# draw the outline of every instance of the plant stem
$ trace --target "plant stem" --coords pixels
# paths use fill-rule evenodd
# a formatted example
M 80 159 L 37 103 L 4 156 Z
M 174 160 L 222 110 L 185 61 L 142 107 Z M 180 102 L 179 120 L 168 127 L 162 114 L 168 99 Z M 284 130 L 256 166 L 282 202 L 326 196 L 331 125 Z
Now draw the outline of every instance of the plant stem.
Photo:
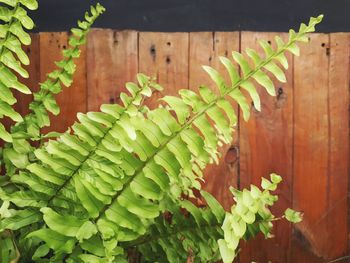
M 112 202 L 104 207 L 100 212 L 99 216 L 93 221 L 96 222 L 99 220 L 106 210 L 111 206 L 130 184 L 142 171 L 151 160 L 160 152 L 173 140 L 183 131 L 190 127 L 194 121 L 203 115 L 211 108 L 216 105 L 217 102 L 232 92 L 236 89 L 240 87 L 240 85 L 249 79 L 260 70 L 265 66 L 271 62 L 274 58 L 284 53 L 296 40 L 293 40 L 286 44 L 281 50 L 274 54 L 269 57 L 246 76 L 241 79 L 230 88 L 226 90 L 223 94 L 214 100 L 205 107 L 199 112 L 194 115 L 190 120 L 181 127 L 179 131 L 176 132 L 171 136 L 159 147 L 155 153 L 146 160 L 140 168 L 136 171 L 134 175 L 130 177 L 128 181 L 124 184 L 122 189 L 112 198 Z

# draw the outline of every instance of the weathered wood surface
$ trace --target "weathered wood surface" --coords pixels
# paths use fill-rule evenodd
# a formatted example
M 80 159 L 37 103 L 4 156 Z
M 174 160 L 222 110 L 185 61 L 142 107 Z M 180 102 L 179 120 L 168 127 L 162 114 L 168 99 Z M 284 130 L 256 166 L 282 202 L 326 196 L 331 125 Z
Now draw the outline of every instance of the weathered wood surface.
M 74 84 L 68 88 L 63 87 L 64 91 L 57 96 L 57 102 L 61 108 L 61 113 L 57 116 L 51 116 L 51 127 L 43 129 L 46 131 L 57 131 L 62 132 L 66 130 L 68 126 L 72 125 L 76 119 L 76 113 L 86 111 L 86 94 L 87 90 L 86 85 L 86 50 L 85 46 L 82 50 L 81 57 L 76 61 L 78 68 L 74 80 Z M 68 47 L 68 33 L 64 32 L 59 33 L 40 33 L 40 81 L 43 82 L 47 79 L 47 74 L 57 68 L 54 62 L 63 59 L 62 51 Z
M 151 107 L 154 107 L 158 105 L 158 99 L 162 97 L 165 94 L 172 95 L 176 95 L 179 89 L 188 89 L 188 68 L 189 58 L 188 49 L 189 37 L 187 33 L 175 33 L 171 34 L 165 33 L 141 32 L 139 35 L 139 72 L 143 73 L 149 76 L 156 77 L 158 82 L 164 89 L 163 91 L 159 92 L 156 91 L 153 97 L 145 102 Z
M 217 197 L 225 207 L 229 208 L 233 201 L 228 189 L 230 185 L 241 187 L 249 187 L 250 183 L 259 184 L 261 176 L 268 176 L 272 171 L 281 174 L 284 180 L 278 192 L 280 199 L 273 212 L 281 215 L 286 207 L 292 207 L 305 213 L 303 222 L 293 227 L 285 222 L 278 222 L 274 231 L 275 238 L 267 241 L 261 237 L 249 244 L 243 244 L 239 262 L 244 263 L 253 261 L 260 262 L 326 262 L 348 254 L 348 237 L 349 129 L 349 56 L 350 34 L 335 33 L 337 34 L 313 34 L 309 45 L 302 45 L 300 58 L 288 57 L 290 66 L 286 74 L 288 83 L 276 85 L 278 96 L 274 98 L 268 96 L 261 88 L 262 108 L 261 113 L 253 109 L 250 121 L 246 123 L 240 118 L 234 142 L 221 150 L 222 157 L 219 166 L 212 165 L 207 169 L 205 187 Z M 248 47 L 259 49 L 256 40 L 262 38 L 272 41 L 275 33 L 233 32 L 162 33 L 105 30 L 96 29 L 90 33 L 87 46 L 78 63 L 78 71 L 74 85 L 58 97 L 58 101 L 62 107 L 62 115 L 53 119 L 53 130 L 63 131 L 74 122 L 76 112 L 90 110 L 98 110 L 100 104 L 118 102 L 119 93 L 125 89 L 125 82 L 135 80 L 136 72 L 141 72 L 157 77 L 164 90 L 161 94 L 157 94 L 155 99 L 147 101 L 149 106 L 155 106 L 159 97 L 163 94 L 176 94 L 179 89 L 196 89 L 201 85 L 213 85 L 201 68 L 202 64 L 219 67 L 220 71 L 224 72 L 218 60 L 219 55 L 229 56 L 232 50 L 243 50 Z M 67 43 L 67 33 L 41 33 L 34 37 L 33 44 L 27 49 L 33 61 L 28 71 L 35 77 L 28 85 L 35 89 L 39 80 L 44 80 L 46 73 L 52 70 L 54 66 L 53 60 L 61 59 L 61 52 Z M 20 97 L 17 107 L 23 113 L 29 99 Z
M 90 33 L 88 38 L 87 53 L 87 70 L 88 68 L 87 81 L 88 93 L 87 100 L 88 110 L 99 110 L 101 103 L 115 103 L 119 101 L 119 93 L 126 90 L 124 84 L 129 81 L 133 81 L 138 71 L 138 36 L 137 32 L 131 31 L 124 31 L 120 32 L 111 30 L 107 30 L 93 29 Z
M 275 81 L 276 90 L 278 95 L 272 98 L 262 87 L 258 90 L 261 95 L 261 112 L 257 111 L 252 104 L 252 114 L 250 119 L 247 123 L 241 117 L 240 128 L 240 187 L 245 188 L 250 186 L 250 184 L 260 185 L 261 177 L 269 177 L 269 174 L 273 172 L 280 174 L 284 179 L 276 192 L 279 196 L 279 200 L 272 210 L 274 214 L 278 216 L 282 215 L 285 209 L 292 206 L 292 166 L 293 144 L 293 61 L 290 55 L 288 57 L 289 68 L 286 72 L 287 83 L 280 83 Z M 277 221 L 275 225 L 274 233 L 276 237 L 267 241 L 260 234 L 259 238 L 244 245 L 240 258 L 242 262 L 258 261 L 259 262 L 288 262 L 289 244 L 290 239 L 291 227 L 289 223 L 285 221 Z M 275 33 L 264 33 L 242 32 L 241 45 L 242 52 L 247 48 L 252 48 L 258 51 L 262 57 L 264 53 L 258 42 L 261 38 L 273 43 Z M 287 34 L 279 34 L 285 39 L 287 39 Z

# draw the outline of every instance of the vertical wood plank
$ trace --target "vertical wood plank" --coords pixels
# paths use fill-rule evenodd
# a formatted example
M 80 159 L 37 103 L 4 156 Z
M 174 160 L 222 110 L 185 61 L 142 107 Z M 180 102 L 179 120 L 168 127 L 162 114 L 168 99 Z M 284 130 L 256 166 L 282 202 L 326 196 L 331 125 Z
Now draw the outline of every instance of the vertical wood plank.
M 195 33 L 190 33 L 190 52 L 189 77 L 190 89 L 197 90 L 200 85 L 206 85 L 214 88 L 215 86 L 206 72 L 202 69 L 202 65 L 209 65 L 216 69 L 221 73 L 226 76 L 226 80 L 229 84 L 229 77 L 225 74 L 226 70 L 219 60 L 218 56 L 229 56 L 233 50 L 238 51 L 240 38 L 239 32 L 197 32 Z M 207 167 L 205 171 L 205 184 L 204 188 L 215 196 L 221 203 L 225 209 L 229 209 L 233 202 L 232 195 L 229 190 L 230 186 L 237 186 L 238 151 L 237 139 L 237 132 L 234 137 L 234 141 L 230 144 L 224 146 L 219 150 L 222 156 L 219 164 L 212 164 Z M 236 112 L 238 107 L 235 104 Z
M 44 32 L 40 34 L 40 81 L 43 82 L 47 79 L 47 74 L 56 69 L 54 62 L 63 59 L 62 51 L 64 47 L 67 47 L 68 43 L 68 34 L 63 32 L 57 33 L 53 33 Z M 56 117 L 54 122 L 52 114 L 50 114 L 51 126 L 44 129 L 44 132 L 53 131 L 64 131 L 67 124 L 63 119 L 64 123 L 58 122 L 56 118 L 63 117 L 63 113 L 68 105 L 65 104 L 64 100 L 64 96 L 67 90 L 63 90 L 60 94 L 56 96 L 57 103 L 61 109 L 60 114 Z M 60 104 L 62 100 L 64 104 Z M 59 99 L 59 96 L 63 98 Z
M 330 154 L 328 179 L 329 183 L 328 190 L 328 204 L 326 216 L 328 233 L 326 251 L 325 251 L 327 259 L 333 260 L 339 257 L 344 256 L 349 254 L 348 241 L 348 235 L 349 231 L 348 226 L 348 201 L 349 169 L 349 79 L 350 33 L 335 33 L 330 35 L 330 43 L 329 94 L 329 100 L 330 150 Z
M 197 90 L 202 85 L 211 86 L 215 87 L 211 81 L 208 75 L 202 68 L 203 65 L 211 65 L 213 61 L 217 60 L 218 58 L 214 56 L 214 32 L 191 32 L 189 35 L 190 39 L 189 48 L 189 88 L 193 90 Z
M 294 114 L 295 118 L 294 127 L 294 172 L 293 195 L 293 205 L 295 209 L 304 212 L 304 218 L 302 222 L 294 226 L 293 231 L 292 253 L 291 262 L 324 262 L 325 258 L 321 259 L 325 254 L 327 247 L 328 230 L 325 218 L 328 206 L 328 195 L 329 188 L 328 184 L 330 149 L 331 144 L 328 88 L 329 80 L 329 35 L 323 34 L 312 34 L 309 45 L 303 45 L 300 58 L 295 58 L 294 69 Z
M 164 90 L 161 92 L 156 92 L 152 98 L 146 101 L 147 104 L 152 107 L 158 105 L 158 99 L 166 94 L 167 95 L 176 95 L 179 89 L 188 89 L 188 59 L 189 55 L 188 48 L 189 38 L 188 33 L 166 33 L 144 32 L 139 32 L 139 72 L 140 72 L 152 77 L 156 77 L 158 83 L 163 86 Z
M 322 262 L 332 260 L 348 254 L 348 217 L 347 213 L 348 203 L 347 197 L 348 189 L 349 159 L 349 115 L 348 111 L 349 105 L 349 34 L 332 34 L 330 35 L 317 35 L 311 38 L 313 48 L 308 53 L 311 60 L 309 66 L 314 69 L 318 67 L 313 74 L 306 70 L 302 62 L 298 64 L 301 70 L 295 70 L 296 74 L 295 79 L 305 78 L 305 74 L 312 74 L 306 84 L 309 88 L 305 91 L 311 93 L 311 98 L 305 98 L 306 102 L 296 101 L 296 109 L 303 106 L 308 111 L 296 120 L 296 124 L 305 129 L 296 128 L 295 154 L 296 177 L 294 186 L 295 206 L 304 210 L 305 218 L 300 227 L 295 230 L 292 259 L 297 259 L 301 262 Z M 302 150 L 308 155 L 308 159 L 302 160 Z M 307 175 L 303 177 L 296 172 Z M 300 96 L 303 89 L 300 85 Z M 306 119 L 310 121 L 306 122 L 299 124 Z M 301 136 L 305 136 L 303 142 Z
M 278 216 L 283 214 L 284 210 L 292 205 L 291 189 L 292 179 L 292 168 L 293 126 L 293 81 L 292 77 L 293 67 L 291 56 L 287 56 L 289 63 L 289 68 L 286 72 L 287 83 L 280 83 L 270 74 L 269 74 L 274 81 L 277 93 L 277 97 L 271 97 L 262 87 L 258 87 L 258 91 L 261 97 L 261 113 L 252 108 L 250 121 L 246 122 L 240 117 L 240 188 L 249 188 L 250 184 L 260 185 L 262 177 L 269 177 L 270 173 L 274 172 L 279 174 L 283 177 L 283 181 L 275 193 L 279 195 L 279 200 L 272 209 L 273 213 Z M 285 221 L 279 221 L 274 224 L 273 234 L 276 236 L 269 240 L 265 240 L 261 235 L 256 239 L 242 244 L 242 251 L 240 254 L 240 262 L 249 262 L 253 261 L 260 262 L 288 262 L 288 253 L 291 228 L 290 224 Z M 259 51 L 260 55 L 264 57 L 264 53 L 257 41 L 263 39 L 270 41 L 274 47 L 274 36 L 279 35 L 286 39 L 288 34 L 271 33 L 242 32 L 241 43 L 242 52 L 248 47 Z
M 61 109 L 59 116 L 51 116 L 51 126 L 44 129 L 44 132 L 51 131 L 63 132 L 76 121 L 76 113 L 86 111 L 86 60 L 86 54 L 84 46 L 82 49 L 81 57 L 76 61 L 77 65 L 77 70 L 73 85 L 68 88 L 63 88 L 62 92 L 56 96 L 57 102 Z M 57 68 L 54 62 L 63 59 L 62 51 L 68 47 L 68 33 L 64 32 L 58 33 L 40 33 L 40 77 L 41 81 L 45 80 L 48 73 Z
M 88 95 L 88 111 L 94 111 L 99 110 L 101 104 L 106 103 L 115 103 L 119 101 L 119 96 L 120 92 L 125 90 L 125 83 L 129 81 L 134 81 L 138 70 L 138 33 L 135 31 L 116 31 L 108 29 L 93 29 L 89 34 L 88 38 L 87 53 L 87 63 Z

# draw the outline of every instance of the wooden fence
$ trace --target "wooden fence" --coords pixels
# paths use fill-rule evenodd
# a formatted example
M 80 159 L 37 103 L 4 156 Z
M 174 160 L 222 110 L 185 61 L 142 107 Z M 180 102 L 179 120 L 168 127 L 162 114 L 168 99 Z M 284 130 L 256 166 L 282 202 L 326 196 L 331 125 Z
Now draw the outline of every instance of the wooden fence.
M 348 254 L 348 186 L 349 164 L 349 55 L 350 34 L 336 33 L 332 34 L 311 34 L 311 44 L 302 45 L 300 58 L 288 57 L 290 66 L 287 72 L 288 84 L 277 84 L 277 97 L 271 98 L 262 91 L 262 112 L 254 111 L 248 124 L 241 119 L 235 141 L 222 149 L 222 159 L 219 166 L 212 165 L 206 171 L 206 188 L 219 198 L 227 209 L 232 203 L 232 197 L 228 190 L 229 185 L 243 187 L 260 183 L 260 178 L 274 172 L 281 174 L 284 180 L 278 192 L 280 200 L 274 209 L 274 213 L 281 214 L 287 206 L 305 212 L 303 223 L 292 226 L 285 222 L 276 222 L 275 239 L 265 240 L 261 237 L 251 243 L 242 245 L 239 262 L 243 263 L 252 261 L 263 262 L 326 262 Z M 53 130 L 63 131 L 74 122 L 76 113 L 91 110 L 98 110 L 100 103 L 113 103 L 119 101 L 119 93 L 123 90 L 125 82 L 134 80 L 136 72 L 142 72 L 157 77 L 160 83 L 165 89 L 163 94 L 176 94 L 177 90 L 185 88 L 195 89 L 201 84 L 212 84 L 200 66 L 204 64 L 219 68 L 224 72 L 218 61 L 218 55 L 229 55 L 232 50 L 243 50 L 247 47 L 258 48 L 257 40 L 263 38 L 271 42 L 275 33 L 233 32 L 163 33 L 105 30 L 95 29 L 90 33 L 88 43 L 78 62 L 78 70 L 73 87 L 66 90 L 57 97 L 62 108 L 61 115 L 53 118 Z M 33 35 L 33 43 L 28 49 L 32 63 L 29 68 L 32 78 L 28 85 L 36 89 L 37 83 L 45 79 L 45 75 L 55 67 L 53 61 L 61 58 L 61 51 L 67 47 L 67 33 L 41 33 Z M 29 98 L 20 96 L 19 111 L 24 111 Z M 153 105 L 157 100 L 153 99 L 149 104 Z

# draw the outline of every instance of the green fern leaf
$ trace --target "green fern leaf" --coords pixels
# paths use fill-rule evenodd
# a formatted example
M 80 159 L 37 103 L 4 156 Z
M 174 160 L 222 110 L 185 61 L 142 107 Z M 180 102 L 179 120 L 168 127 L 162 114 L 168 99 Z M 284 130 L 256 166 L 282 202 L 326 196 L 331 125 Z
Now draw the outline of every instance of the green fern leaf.
M 90 21 L 87 25 L 86 29 L 82 30 L 79 38 L 71 37 L 78 40 L 78 44 L 64 51 L 65 58 L 61 61 L 56 63 L 59 69 L 48 74 L 48 79 L 41 86 L 39 91 L 34 94 L 34 101 L 28 106 L 32 112 L 23 118 L 14 112 L 8 112 L 15 101 L 8 87 L 17 89 L 24 93 L 30 93 L 29 89 L 17 81 L 16 76 L 9 70 L 5 67 L 1 70 L 2 65 L 6 66 L 24 77 L 28 77 L 28 73 L 21 67 L 21 63 L 28 64 L 29 60 L 21 48 L 21 43 L 28 44 L 30 39 L 28 34 L 23 31 L 22 25 L 26 28 L 31 28 L 33 25 L 25 10 L 18 4 L 14 13 L 15 22 L 9 27 L 9 32 L 12 32 L 5 41 L 0 54 L 0 86 L 7 94 L 6 98 L 0 101 L 0 114 L 8 116 L 17 122 L 11 129 L 11 136 L 16 137 L 21 136 L 31 140 L 41 140 L 40 129 L 51 124 L 48 112 L 57 115 L 61 112 L 53 95 L 58 93 L 62 90 L 61 83 L 68 88 L 72 83 L 72 77 L 76 68 L 73 58 L 80 56 L 79 46 L 85 42 L 86 36 L 92 24 L 105 9 L 99 7 L 97 12 L 93 15 L 86 14 Z M 10 158 L 6 158 L 5 166 L 8 172 L 16 170 L 12 166 L 18 167 Z M 31 0 L 27 0 L 20 3 L 31 8 L 37 6 L 36 1 Z M 11 143 L 11 141 L 5 133 L 2 138 Z M 16 54 L 20 61 L 17 61 L 12 52 Z M 12 150 L 16 151 L 14 145 Z M 3 94 L 0 99 L 4 96 Z
M 233 58 L 241 69 L 243 76 L 237 77 L 232 62 L 222 59 L 231 77 L 232 87 L 225 84 L 218 72 L 206 67 L 221 93 L 216 94 L 205 87 L 200 88 L 199 95 L 189 90 L 180 90 L 180 98 L 167 96 L 163 101 L 170 103 L 151 110 L 142 107 L 143 96 L 150 96 L 150 88 L 159 88 L 152 80 L 143 75 L 138 75 L 139 85 L 128 83 L 129 94 L 120 95 L 124 105 L 106 105 L 101 108 L 102 113 L 78 114 L 79 122 L 73 125 L 72 129 L 55 140 L 50 140 L 34 152 L 37 166 L 21 159 L 17 160 L 20 172 L 14 176 L 17 191 L 0 190 L 0 198 L 16 206 L 35 211 L 43 215 L 42 225 L 26 236 L 34 240 L 42 240 L 52 251 L 52 258 L 56 260 L 80 258 L 84 260 L 107 259 L 111 261 L 126 256 L 122 243 L 136 240 L 145 234 L 151 225 L 156 234 L 173 227 L 162 220 L 161 214 L 171 208 L 171 204 L 183 194 L 193 196 L 193 188 L 201 189 L 202 171 L 208 163 L 217 162 L 219 157 L 218 147 L 230 141 L 237 118 L 230 99 L 234 100 L 241 106 L 244 119 L 248 119 L 250 112 L 249 99 L 239 88 L 246 89 L 259 108 L 257 94 L 252 79 L 262 86 L 272 95 L 276 94 L 272 82 L 263 69 L 272 70 L 281 78 L 280 74 L 270 63 L 292 48 L 298 40 L 303 40 L 306 33 L 312 32 L 322 17 L 313 20 L 298 33 L 292 32 L 288 42 L 274 50 L 262 42 L 266 55 L 257 66 L 251 66 L 247 58 L 237 52 L 233 52 Z M 268 221 L 272 216 L 263 209 L 275 202 L 276 198 L 267 192 L 276 188 L 278 178 L 274 177 L 269 181 L 263 181 L 264 196 L 258 200 L 253 199 L 256 193 L 233 191 L 237 203 L 226 216 L 221 230 L 223 212 L 218 210 L 214 213 L 209 209 L 202 211 L 187 200 L 180 203 L 191 215 L 190 224 L 201 228 L 208 227 L 209 231 L 200 231 L 182 234 L 189 241 L 182 243 L 176 234 L 166 239 L 159 237 L 153 247 L 160 251 L 160 255 L 171 262 L 183 259 L 192 251 L 200 250 L 199 261 L 206 262 L 210 256 L 219 255 L 219 247 L 215 241 L 221 238 L 221 250 L 230 258 L 238 243 L 237 239 L 243 238 L 249 228 L 260 228 L 268 237 L 270 226 Z M 45 106 L 36 101 L 33 108 L 42 119 L 38 125 L 47 123 Z M 86 243 L 96 240 L 96 246 L 105 248 L 104 254 L 95 255 Z M 184 219 L 177 206 L 172 212 L 176 223 L 180 226 Z M 42 169 L 47 170 L 51 180 L 43 181 Z M 6 162 L 16 153 L 9 147 Z M 86 17 L 87 23 L 80 23 L 82 29 L 87 28 L 91 17 Z M 57 71 L 50 76 L 61 80 Z M 38 252 L 48 249 L 37 246 Z M 216 204 L 213 200 L 207 200 L 210 205 Z M 182 105 L 187 105 L 183 110 L 178 109 Z M 91 13 L 99 12 L 96 7 Z M 66 64 L 60 64 L 64 70 Z
M 10 89 L 16 89 L 22 93 L 29 94 L 31 93 L 28 87 L 19 82 L 15 74 L 16 73 L 25 78 L 29 78 L 28 73 L 21 65 L 28 65 L 29 61 L 28 57 L 22 49 L 22 44 L 29 45 L 31 42 L 30 36 L 23 28 L 28 29 L 32 29 L 35 25 L 28 15 L 26 10 L 21 5 L 32 10 L 37 8 L 37 1 L 15 1 L 1 0 L 5 5 L 0 7 L 0 18 L 3 22 L 0 35 L 1 40 L 0 49 L 0 84 L 1 94 L 0 99 L 1 107 L 0 118 L 7 116 L 11 118 L 16 122 L 22 122 L 23 120 L 21 116 L 12 109 L 12 105 L 16 103 L 16 101 Z M 6 131 L 3 125 L 0 126 L 0 138 L 7 142 L 13 142 L 10 133 Z

